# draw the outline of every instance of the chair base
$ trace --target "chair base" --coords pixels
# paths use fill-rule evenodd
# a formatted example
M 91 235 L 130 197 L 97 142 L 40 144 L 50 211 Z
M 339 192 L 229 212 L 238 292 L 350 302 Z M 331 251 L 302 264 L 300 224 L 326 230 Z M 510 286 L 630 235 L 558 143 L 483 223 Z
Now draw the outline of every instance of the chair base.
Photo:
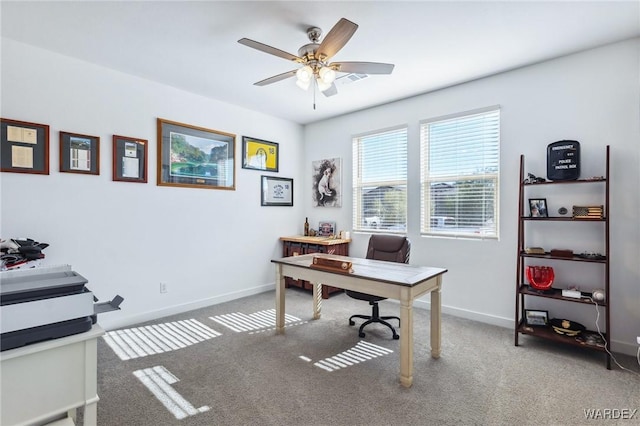
M 366 325 L 373 323 L 379 323 L 384 325 L 388 327 L 392 331 L 393 335 L 393 339 L 398 340 L 399 336 L 396 331 L 394 327 L 388 322 L 385 320 L 396 319 L 398 322 L 398 327 L 400 327 L 400 318 L 395 316 L 385 316 L 383 317 L 379 316 L 379 307 L 377 302 L 369 302 L 373 307 L 373 311 L 371 316 L 363 315 L 352 315 L 349 319 L 349 325 L 351 326 L 356 325 L 352 318 L 358 318 L 367 320 L 360 326 L 359 331 L 359 337 L 364 338 L 365 334 L 363 330 Z

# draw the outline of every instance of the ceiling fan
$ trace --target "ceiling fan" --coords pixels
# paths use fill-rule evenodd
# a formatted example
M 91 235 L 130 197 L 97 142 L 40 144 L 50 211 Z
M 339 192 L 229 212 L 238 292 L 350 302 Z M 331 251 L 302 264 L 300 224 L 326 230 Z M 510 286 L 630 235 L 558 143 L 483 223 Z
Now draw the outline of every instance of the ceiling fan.
M 395 64 L 368 62 L 329 62 L 330 58 L 346 45 L 358 28 L 358 25 L 342 17 L 320 42 L 322 30 L 316 27 L 308 28 L 307 33 L 310 43 L 302 46 L 298 51 L 298 56 L 273 47 L 244 37 L 237 42 L 244 45 L 261 51 L 303 65 L 299 68 L 253 83 L 258 86 L 264 86 L 295 76 L 297 80 L 296 84 L 306 91 L 314 83 L 325 96 L 332 96 L 338 93 L 335 82 L 337 72 L 365 74 L 391 74 Z

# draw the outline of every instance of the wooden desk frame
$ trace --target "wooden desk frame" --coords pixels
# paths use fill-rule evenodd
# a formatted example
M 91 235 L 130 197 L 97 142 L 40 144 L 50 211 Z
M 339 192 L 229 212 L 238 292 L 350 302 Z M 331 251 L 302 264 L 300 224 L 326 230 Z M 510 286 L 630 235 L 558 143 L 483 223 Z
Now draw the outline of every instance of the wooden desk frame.
M 400 381 L 403 386 L 410 387 L 413 381 L 413 315 L 412 306 L 415 299 L 427 293 L 431 293 L 431 332 L 430 341 L 432 358 L 439 358 L 441 350 L 441 298 L 442 276 L 448 270 L 440 268 L 426 267 L 342 256 L 317 254 L 306 255 L 272 260 L 276 265 L 276 333 L 284 335 L 285 297 L 285 276 L 306 280 L 313 283 L 313 319 L 321 318 L 321 286 L 324 281 L 335 287 L 362 292 L 400 301 L 400 317 L 402 326 L 400 328 Z M 353 265 L 353 273 L 341 273 L 310 268 L 314 256 L 350 261 Z

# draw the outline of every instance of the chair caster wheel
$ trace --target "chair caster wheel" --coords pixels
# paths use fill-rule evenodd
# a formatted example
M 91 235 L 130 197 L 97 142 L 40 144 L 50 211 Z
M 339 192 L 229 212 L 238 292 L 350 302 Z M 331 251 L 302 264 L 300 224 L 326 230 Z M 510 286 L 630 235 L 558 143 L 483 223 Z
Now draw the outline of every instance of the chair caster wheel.
M 359 337 L 364 338 L 365 337 L 365 333 L 364 332 L 360 332 L 362 333 L 359 333 Z
M 355 325 L 355 322 L 351 320 L 349 320 L 349 325 L 351 326 Z
M 400 339 L 399 338 L 399 335 L 393 335 L 393 339 L 396 340 Z

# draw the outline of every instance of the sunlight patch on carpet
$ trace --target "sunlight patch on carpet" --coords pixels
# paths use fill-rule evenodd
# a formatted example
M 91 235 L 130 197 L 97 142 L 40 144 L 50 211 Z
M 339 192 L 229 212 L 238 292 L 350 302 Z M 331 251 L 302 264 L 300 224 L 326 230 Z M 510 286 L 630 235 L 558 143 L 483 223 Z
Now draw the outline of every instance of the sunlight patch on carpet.
M 330 372 L 351 366 L 362 362 L 393 353 L 393 350 L 388 349 L 365 341 L 360 341 L 353 347 L 345 351 L 314 363 L 315 366 Z
M 178 420 L 204 412 L 209 411 L 211 407 L 205 406 L 196 408 L 176 391 L 171 385 L 180 381 L 163 366 L 156 366 L 154 367 L 134 371 L 133 373 L 149 390 Z
M 208 317 L 212 320 L 226 327 L 235 332 L 241 332 L 254 331 L 266 328 L 275 328 L 276 318 L 276 313 L 275 309 L 259 311 L 248 315 L 240 312 L 221 315 L 213 317 Z M 301 321 L 300 318 L 291 315 L 285 314 L 285 325 Z
M 194 319 L 185 320 L 112 331 L 105 333 L 103 338 L 121 360 L 128 360 L 180 349 L 221 335 L 222 334 Z

